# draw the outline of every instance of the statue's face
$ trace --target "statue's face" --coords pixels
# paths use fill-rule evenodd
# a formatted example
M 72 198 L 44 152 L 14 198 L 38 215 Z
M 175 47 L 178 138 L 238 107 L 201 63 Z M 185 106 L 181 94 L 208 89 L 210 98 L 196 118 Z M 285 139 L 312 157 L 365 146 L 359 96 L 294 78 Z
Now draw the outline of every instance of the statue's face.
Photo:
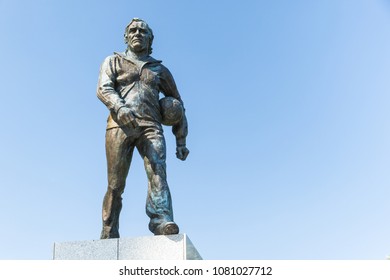
M 144 22 L 133 22 L 129 27 L 127 36 L 128 44 L 131 50 L 135 52 L 141 52 L 146 50 L 149 46 L 150 35 L 146 25 Z

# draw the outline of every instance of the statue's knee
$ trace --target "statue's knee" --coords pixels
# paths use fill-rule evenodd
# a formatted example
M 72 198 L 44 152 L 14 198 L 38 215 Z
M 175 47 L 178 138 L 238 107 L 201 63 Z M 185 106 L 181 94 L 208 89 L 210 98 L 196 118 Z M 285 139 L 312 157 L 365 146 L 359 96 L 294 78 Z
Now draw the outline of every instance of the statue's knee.
M 158 174 L 165 173 L 166 167 L 166 165 L 165 160 L 159 160 L 151 161 L 147 160 L 146 162 L 145 160 L 145 168 L 147 173 L 150 174 Z
M 152 168 L 155 174 L 159 174 L 164 173 L 165 175 L 166 170 L 166 166 L 165 161 L 157 161 L 153 163 L 152 164 Z
M 124 192 L 125 184 L 125 183 L 110 182 L 107 189 L 107 192 L 111 193 L 114 196 L 119 196 Z
M 162 189 L 167 187 L 167 182 L 165 168 L 162 166 L 156 166 L 155 172 L 152 174 L 151 179 L 152 185 L 153 185 L 159 188 L 163 188 Z

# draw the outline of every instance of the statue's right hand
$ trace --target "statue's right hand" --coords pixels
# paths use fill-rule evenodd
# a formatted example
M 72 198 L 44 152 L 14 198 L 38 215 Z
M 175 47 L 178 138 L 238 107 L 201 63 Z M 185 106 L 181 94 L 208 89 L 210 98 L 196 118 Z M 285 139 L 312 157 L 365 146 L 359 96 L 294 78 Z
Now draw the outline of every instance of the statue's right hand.
M 120 125 L 126 125 L 124 126 L 131 124 L 133 128 L 137 128 L 138 126 L 138 125 L 132 112 L 129 108 L 124 106 L 119 109 L 117 113 L 117 119 Z

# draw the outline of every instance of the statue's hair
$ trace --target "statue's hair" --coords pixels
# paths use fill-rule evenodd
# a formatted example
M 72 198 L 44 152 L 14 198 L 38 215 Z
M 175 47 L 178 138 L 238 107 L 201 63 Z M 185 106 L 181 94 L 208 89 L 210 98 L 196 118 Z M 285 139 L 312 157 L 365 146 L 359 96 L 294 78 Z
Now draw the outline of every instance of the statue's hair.
M 130 23 L 126 26 L 124 34 L 124 40 L 127 45 L 128 43 L 128 33 L 130 25 L 134 22 L 142 22 L 145 24 L 149 34 L 149 47 L 148 45 L 149 56 L 152 52 L 152 45 L 154 37 L 152 29 L 149 26 L 144 20 L 137 18 L 133 18 Z

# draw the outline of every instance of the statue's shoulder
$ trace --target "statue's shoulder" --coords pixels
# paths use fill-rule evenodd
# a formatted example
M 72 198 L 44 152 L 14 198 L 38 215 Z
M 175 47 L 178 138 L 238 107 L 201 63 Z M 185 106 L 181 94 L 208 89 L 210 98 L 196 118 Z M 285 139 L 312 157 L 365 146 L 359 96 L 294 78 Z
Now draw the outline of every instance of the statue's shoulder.
M 162 60 L 155 59 L 154 57 L 150 56 L 148 56 L 148 62 L 153 63 L 160 63 L 161 65 L 162 61 Z
M 121 60 L 124 59 L 125 55 L 124 53 L 120 52 L 113 52 L 112 54 L 106 57 L 106 60 L 112 61 L 115 60 L 119 60 L 117 59 Z
M 162 63 L 162 60 L 159 60 L 154 58 L 150 56 L 148 56 L 148 58 L 146 60 L 147 64 L 151 66 L 149 67 L 156 67 L 162 69 L 166 68 L 165 67 Z
M 119 58 L 123 58 L 125 57 L 125 53 L 123 52 L 112 52 L 114 53 L 107 57 L 110 57 L 115 58 L 115 57 Z
M 105 61 L 111 61 L 117 59 L 126 59 L 126 56 L 124 52 L 113 52 L 112 54 L 108 55 L 105 59 Z
M 112 63 L 114 60 L 118 58 L 118 57 L 117 53 L 112 53 L 114 54 L 108 55 L 108 56 L 104 58 L 103 63 L 103 65 Z

